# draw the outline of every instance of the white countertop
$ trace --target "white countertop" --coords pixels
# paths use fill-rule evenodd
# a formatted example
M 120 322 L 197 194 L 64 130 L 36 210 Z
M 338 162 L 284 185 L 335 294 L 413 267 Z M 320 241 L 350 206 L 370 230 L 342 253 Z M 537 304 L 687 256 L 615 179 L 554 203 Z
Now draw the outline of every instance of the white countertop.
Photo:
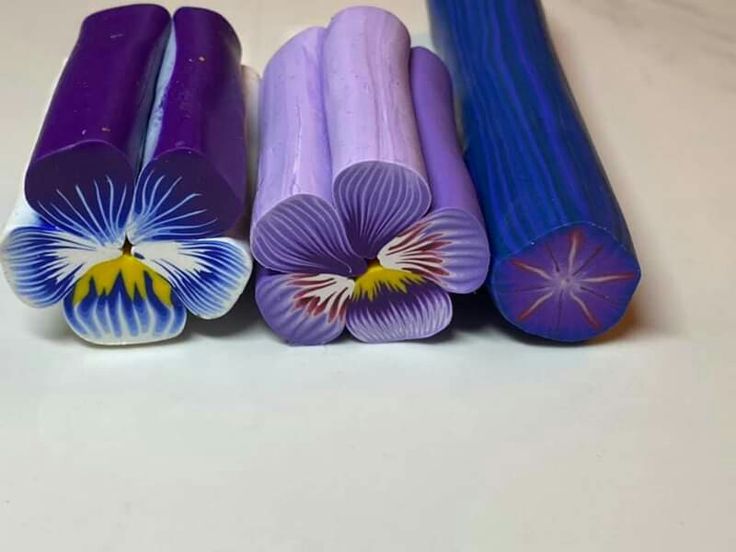
M 260 322 L 250 295 L 225 320 L 190 323 L 183 339 L 165 345 L 119 350 L 87 347 L 71 335 L 58 312 L 33 310 L 20 303 L 0 279 L 0 550 L 97 552 L 362 551 L 695 551 L 736 551 L 736 215 L 736 3 L 731 0 L 546 0 L 551 29 L 571 84 L 629 223 L 645 274 L 628 316 L 609 336 L 585 347 L 547 346 L 526 341 L 505 329 L 485 304 L 462 299 L 454 328 L 428 343 L 364 346 L 347 339 L 326 347 L 290 348 L 281 344 Z M 52 83 L 85 14 L 111 2 L 38 0 L 6 2 L 0 22 L 1 220 L 10 212 Z M 283 40 L 305 25 L 325 23 L 344 1 L 225 0 L 206 3 L 229 17 L 245 43 L 246 61 L 260 69 Z M 409 25 L 418 43 L 428 42 L 426 14 L 421 0 L 376 2 L 392 9 Z

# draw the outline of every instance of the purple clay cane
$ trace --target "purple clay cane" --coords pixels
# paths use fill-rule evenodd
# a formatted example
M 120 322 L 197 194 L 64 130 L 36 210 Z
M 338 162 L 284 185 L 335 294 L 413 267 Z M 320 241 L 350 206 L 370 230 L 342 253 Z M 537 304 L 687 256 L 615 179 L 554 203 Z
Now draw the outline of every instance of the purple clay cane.
M 357 7 L 344 10 L 336 15 L 330 23 L 324 45 L 324 102 L 332 160 L 333 190 L 336 206 L 346 224 L 346 229 L 356 253 L 367 259 L 374 259 L 382 245 L 427 211 L 431 198 L 415 120 L 409 77 L 410 38 L 406 29 L 398 18 L 383 9 Z M 371 196 L 371 201 L 365 201 L 366 194 Z
M 261 147 L 258 176 L 259 182 L 252 218 L 251 244 L 254 255 L 261 265 L 274 271 L 304 273 L 326 272 L 356 277 L 366 269 L 366 263 L 352 251 L 333 204 L 331 183 L 330 154 L 322 100 L 321 55 L 325 34 L 324 28 L 309 28 L 291 39 L 272 57 L 264 72 L 260 93 Z
M 401 23 L 388 13 L 374 8 L 351 8 L 334 18 L 329 30 L 314 28 L 300 33 L 281 48 L 267 65 L 261 90 L 261 155 L 251 237 L 254 256 L 264 268 L 257 273 L 256 300 L 265 320 L 273 330 L 292 344 L 319 344 L 334 340 L 346 327 L 358 340 L 380 342 L 429 337 L 446 327 L 453 315 L 448 291 L 465 293 L 477 289 L 485 279 L 489 260 L 488 245 L 473 189 L 456 143 L 449 78 L 441 62 L 427 51 L 417 51 L 410 69 L 408 36 Z M 392 46 L 381 51 L 366 28 L 380 33 Z M 431 157 L 425 170 L 422 146 Z M 437 200 L 432 204 L 430 190 L 436 190 Z M 417 103 L 412 102 L 412 87 Z
M 435 220 L 445 236 L 451 236 L 454 243 L 454 256 L 444 260 L 453 275 L 445 278 L 445 289 L 455 293 L 468 293 L 474 291 L 482 284 L 477 275 L 486 276 L 490 262 L 490 255 L 483 217 L 473 183 L 462 156 L 455 125 L 452 85 L 449 72 L 439 57 L 425 48 L 416 47 L 411 50 L 411 65 L 410 70 L 413 101 L 422 150 L 426 165 L 432 198 L 430 213 L 425 219 Z
M 157 74 L 164 50 L 170 18 L 166 10 L 156 5 L 134 5 L 102 11 L 91 15 L 83 22 L 77 42 L 62 73 L 53 96 L 25 177 L 25 194 L 30 206 L 47 220 L 60 228 L 74 230 L 82 228 L 102 242 L 121 246 L 122 232 L 101 232 L 84 221 L 89 218 L 108 220 L 109 214 L 103 206 L 114 205 L 114 213 L 127 213 L 130 205 Z M 123 219 L 114 223 L 120 231 L 125 223 Z M 85 197 L 99 200 L 85 201 Z
M 181 8 L 173 15 L 173 28 L 162 64 L 145 147 L 144 162 L 133 207 L 134 223 L 128 232 L 132 242 L 150 239 L 194 239 L 221 235 L 232 228 L 244 211 L 247 191 L 246 173 L 245 103 L 242 80 L 241 47 L 235 31 L 221 15 L 209 10 L 197 8 Z M 162 211 L 161 207 L 153 208 L 160 201 L 170 209 L 166 219 L 153 223 L 149 220 Z

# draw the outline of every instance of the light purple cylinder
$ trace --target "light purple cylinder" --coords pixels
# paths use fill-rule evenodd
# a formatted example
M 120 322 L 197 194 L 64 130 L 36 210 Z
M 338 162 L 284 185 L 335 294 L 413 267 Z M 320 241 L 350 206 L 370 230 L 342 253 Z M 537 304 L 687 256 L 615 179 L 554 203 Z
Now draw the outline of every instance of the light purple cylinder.
M 415 220 L 429 208 L 431 198 L 416 123 L 409 78 L 410 39 L 406 28 L 393 14 L 377 8 L 357 7 L 343 10 L 333 18 L 328 28 L 323 51 L 323 70 L 324 102 L 332 161 L 333 191 L 336 206 L 345 221 L 357 221 L 353 228 L 349 222 L 347 230 L 356 252 L 366 258 L 373 258 L 384 242 L 402 230 L 405 221 Z M 364 200 L 367 193 L 373 197 L 369 207 Z M 398 204 L 406 208 L 400 211 L 388 211 Z
M 315 27 L 304 30 L 281 47 L 268 63 L 263 76 L 260 94 L 260 135 L 261 145 L 257 194 L 254 204 L 252 220 L 254 224 L 267 212 L 283 200 L 297 194 L 311 194 L 332 203 L 331 184 L 330 155 L 322 97 L 321 68 L 321 52 L 325 34 L 325 28 Z
M 483 218 L 471 177 L 464 162 L 456 131 L 453 104 L 452 84 L 448 70 L 438 56 L 423 47 L 412 48 L 410 69 L 412 94 L 421 144 L 425 160 L 429 183 L 432 193 L 432 211 L 451 207 L 474 215 L 483 224 Z
M 277 52 L 267 66 L 261 85 L 259 181 L 255 197 L 251 231 L 251 245 L 254 256 L 265 268 L 285 272 L 325 272 L 348 275 L 361 274 L 365 269 L 365 263 L 352 250 L 333 204 L 330 164 L 330 153 L 323 106 L 321 58 L 325 32 L 323 28 L 310 28 L 296 35 Z

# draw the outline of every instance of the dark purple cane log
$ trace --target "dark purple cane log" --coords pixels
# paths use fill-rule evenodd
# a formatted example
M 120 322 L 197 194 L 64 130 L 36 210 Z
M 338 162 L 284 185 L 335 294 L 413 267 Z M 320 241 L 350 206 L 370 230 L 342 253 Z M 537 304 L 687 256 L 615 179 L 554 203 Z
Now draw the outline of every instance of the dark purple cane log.
M 267 65 L 261 85 L 259 183 L 253 209 L 251 243 L 254 256 L 266 268 L 284 272 L 329 272 L 346 276 L 357 275 L 365 270 L 365 262 L 353 253 L 333 206 L 331 182 L 330 153 L 323 108 L 321 72 L 321 54 L 325 32 L 323 28 L 310 28 L 300 33 L 281 47 Z
M 329 26 L 324 45 L 324 102 L 332 160 L 333 190 L 336 206 L 346 224 L 346 230 L 356 253 L 367 259 L 373 259 L 385 243 L 426 212 L 431 200 L 414 114 L 409 79 L 410 40 L 406 28 L 393 14 L 377 8 L 357 7 L 343 10 L 334 17 Z
M 221 234 L 231 228 L 244 210 L 246 193 L 245 103 L 241 67 L 241 48 L 237 35 L 228 22 L 216 12 L 198 8 L 181 8 L 174 13 L 173 31 L 166 50 L 157 86 L 157 93 L 149 125 L 143 170 L 140 176 L 133 211 L 137 223 L 130 230 L 130 240 L 163 239 L 198 238 Z M 167 216 L 153 220 L 156 205 L 161 199 L 170 210 Z
M 84 20 L 78 39 L 61 75 L 45 118 L 25 179 L 25 195 L 30 205 L 50 222 L 62 228 L 87 235 L 103 243 L 116 243 L 121 240 L 125 220 L 119 214 L 127 214 L 153 96 L 155 83 L 166 41 L 170 18 L 166 10 L 156 5 L 132 5 L 94 13 Z

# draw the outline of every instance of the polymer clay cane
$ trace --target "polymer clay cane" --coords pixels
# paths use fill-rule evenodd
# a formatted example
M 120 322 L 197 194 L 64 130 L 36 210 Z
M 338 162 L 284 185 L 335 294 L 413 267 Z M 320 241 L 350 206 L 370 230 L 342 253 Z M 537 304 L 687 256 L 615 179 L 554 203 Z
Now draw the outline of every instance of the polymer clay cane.
M 245 127 L 241 69 L 236 37 L 221 17 L 205 10 L 181 9 L 175 16 L 173 33 L 169 14 L 160 7 L 133 5 L 100 12 L 87 18 L 57 87 L 26 178 L 26 203 L 22 202 L 0 249 L 5 274 L 18 296 L 31 305 L 42 307 L 62 301 L 67 322 L 81 338 L 101 345 L 155 342 L 178 335 L 184 327 L 187 310 L 205 319 L 220 316 L 229 310 L 246 285 L 251 263 L 243 243 L 219 236 L 241 213 L 245 190 Z M 196 54 L 196 69 L 179 63 L 181 55 Z M 212 71 L 198 58 L 214 53 L 218 61 Z M 228 113 L 237 123 L 210 128 Z M 226 186 L 234 198 L 227 207 L 220 207 Z M 45 176 L 46 195 L 36 196 L 41 183 L 39 173 Z M 146 168 L 138 175 L 139 159 L 145 147 Z M 67 109 L 82 114 L 78 123 L 66 115 Z M 101 52 L 103 64 L 91 61 Z
M 330 145 L 335 203 L 344 220 L 348 221 L 346 229 L 351 236 L 355 252 L 366 258 L 375 258 L 381 241 L 396 234 L 403 226 L 407 218 L 419 217 L 428 209 L 431 199 L 412 103 L 409 72 L 410 40 L 408 31 L 398 18 L 386 11 L 373 8 L 351 8 L 338 13 L 331 21 L 326 34 L 323 55 L 324 104 Z M 394 202 L 402 204 L 404 209 L 397 211 L 385 207 Z M 376 198 L 369 203 L 361 199 L 367 192 Z
M 142 224 L 133 226 L 129 231 L 131 241 L 145 240 L 148 236 L 146 208 L 155 204 L 150 183 L 164 176 L 157 194 L 172 193 L 166 201 L 173 205 L 187 198 L 192 198 L 170 214 L 171 228 L 159 223 L 156 227 L 157 238 L 195 238 L 219 235 L 228 230 L 242 213 L 245 205 L 246 181 L 245 101 L 243 91 L 240 44 L 237 35 L 228 22 L 216 12 L 199 8 L 181 8 L 174 13 L 172 30 L 157 84 L 157 94 L 151 117 L 145 147 L 144 166 L 139 180 L 146 189 L 137 195 L 133 210 Z M 184 212 L 190 214 L 186 219 L 176 218 Z
M 468 164 L 479 195 L 494 257 L 489 285 L 497 306 L 505 319 L 528 333 L 559 341 L 579 341 L 593 338 L 616 324 L 625 312 L 639 280 L 640 270 L 626 222 L 584 125 L 551 44 L 542 9 L 538 0 L 428 0 L 434 40 L 451 69 L 459 95 Z
M 259 183 L 252 213 L 251 243 L 254 255 L 262 265 L 276 271 L 291 272 L 321 271 L 356 276 L 365 270 L 365 262 L 352 251 L 332 202 L 330 154 L 322 97 L 321 54 L 326 30 L 314 27 L 301 32 L 281 47 L 269 62 L 264 72 L 260 94 L 260 142 Z
M 332 341 L 346 328 L 357 338 L 367 343 L 426 338 L 445 328 L 452 318 L 452 306 L 447 291 L 469 292 L 481 285 L 488 269 L 488 243 L 479 220 L 480 208 L 461 199 L 475 194 L 461 159 L 456 142 L 445 159 L 430 163 L 433 182 L 428 181 L 417 120 L 422 120 L 429 150 L 456 140 L 449 97 L 439 93 L 422 95 L 415 114 L 412 87 L 430 89 L 448 75 L 438 58 L 419 60 L 413 73 L 410 69 L 410 52 L 407 32 L 393 14 L 374 8 L 349 8 L 336 16 L 328 29 L 313 28 L 300 33 L 281 48 L 267 65 L 261 89 L 261 157 L 251 236 L 254 256 L 263 267 L 256 276 L 256 300 L 265 320 L 274 331 L 292 344 L 317 344 Z M 382 45 L 369 36 L 370 27 L 381 32 L 387 40 Z M 439 189 L 437 208 L 426 213 L 432 203 L 431 189 Z M 447 200 L 453 187 L 459 188 L 456 200 Z M 436 132 L 449 134 L 436 140 L 428 136 Z
M 25 195 L 31 207 L 58 228 L 96 234 L 100 232 L 93 220 L 107 218 L 103 242 L 122 246 L 124 220 L 121 215 L 129 210 L 157 76 L 169 31 L 170 17 L 165 9 L 154 5 L 133 5 L 94 13 L 84 20 L 75 46 L 58 81 L 26 173 Z M 112 216 L 107 211 L 107 205 L 112 206 Z

